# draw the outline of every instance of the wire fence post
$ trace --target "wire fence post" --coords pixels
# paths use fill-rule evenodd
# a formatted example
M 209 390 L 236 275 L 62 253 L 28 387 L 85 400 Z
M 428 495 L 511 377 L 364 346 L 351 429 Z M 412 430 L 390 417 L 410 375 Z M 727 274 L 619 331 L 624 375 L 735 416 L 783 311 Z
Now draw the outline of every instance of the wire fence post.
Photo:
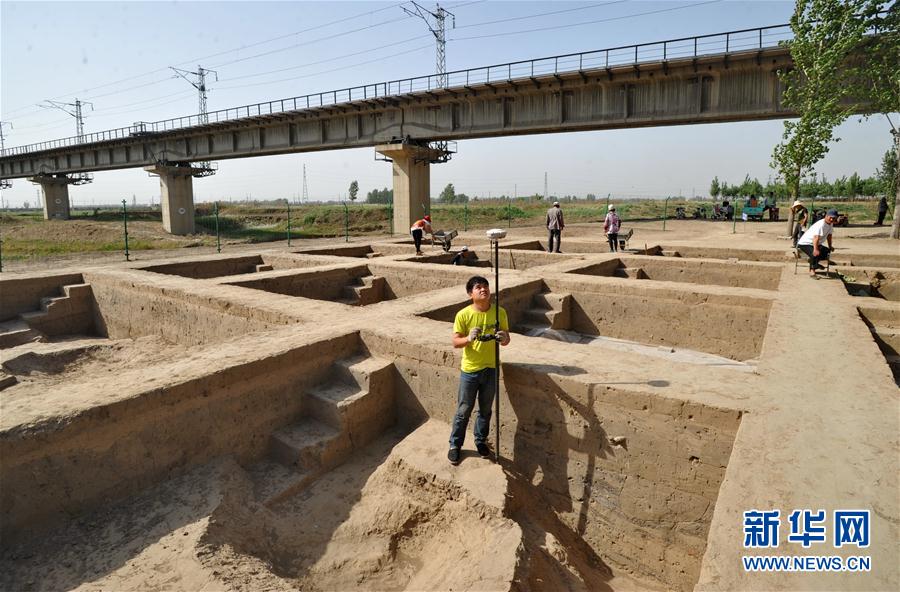
M 220 233 L 219 220 L 219 206 L 218 202 L 215 202 L 214 207 L 215 224 L 216 236 L 216 245 L 217 253 L 221 253 Z
M 124 250 L 126 261 L 130 261 L 129 245 L 128 240 L 127 217 L 127 208 L 126 201 L 124 198 L 122 201 L 123 218 L 124 234 Z
M 468 202 L 464 202 L 464 231 L 468 231 Z
M 388 204 L 388 211 L 389 221 L 390 235 L 393 236 L 394 234 L 394 227 L 393 206 L 392 202 Z
M 349 242 L 349 210 L 346 202 L 341 202 L 344 208 L 345 214 L 344 219 L 345 217 L 345 242 Z
M 287 201 L 287 246 L 290 247 L 291 245 L 291 219 L 290 198 Z
M 508 228 L 511 228 L 511 198 L 508 198 L 507 203 L 507 212 Z
M 670 197 L 665 198 L 664 209 L 663 225 L 662 229 L 664 232 L 666 228 L 667 210 L 667 206 L 668 202 L 670 199 Z

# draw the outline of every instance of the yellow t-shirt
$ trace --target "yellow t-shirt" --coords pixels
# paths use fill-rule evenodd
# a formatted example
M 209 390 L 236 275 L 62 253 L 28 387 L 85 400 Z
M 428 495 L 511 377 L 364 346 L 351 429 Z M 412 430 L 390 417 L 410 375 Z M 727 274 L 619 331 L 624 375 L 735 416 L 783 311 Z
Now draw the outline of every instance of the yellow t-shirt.
M 454 322 L 454 332 L 467 336 L 473 327 L 480 327 L 483 335 L 494 334 L 496 304 L 492 304 L 488 311 L 480 312 L 470 305 L 458 312 Z M 485 368 L 496 368 L 495 345 L 493 341 L 477 341 L 467 345 L 463 350 L 461 368 L 462 372 L 475 372 Z M 509 331 L 508 317 L 505 309 L 500 307 L 500 330 Z

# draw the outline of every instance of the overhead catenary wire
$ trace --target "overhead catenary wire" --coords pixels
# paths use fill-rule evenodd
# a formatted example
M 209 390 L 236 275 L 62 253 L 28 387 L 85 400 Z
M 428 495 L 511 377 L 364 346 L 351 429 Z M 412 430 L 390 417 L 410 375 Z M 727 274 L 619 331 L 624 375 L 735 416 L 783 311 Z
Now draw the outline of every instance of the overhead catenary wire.
M 628 19 L 638 17 L 669 12 L 722 2 L 722 0 L 708 0 L 687 5 L 637 13 L 632 14 L 580 22 L 576 23 L 542 27 L 538 28 L 507 32 L 464 37 L 456 37 L 447 40 L 449 41 L 458 41 L 473 40 L 507 36 L 569 28 Z

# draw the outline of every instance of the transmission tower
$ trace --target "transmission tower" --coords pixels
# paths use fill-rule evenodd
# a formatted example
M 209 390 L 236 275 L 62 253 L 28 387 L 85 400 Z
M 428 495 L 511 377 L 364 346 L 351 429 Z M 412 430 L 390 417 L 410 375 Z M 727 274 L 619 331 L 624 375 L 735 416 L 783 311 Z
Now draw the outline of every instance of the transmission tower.
M 436 10 L 433 12 L 412 1 L 413 9 L 411 10 L 402 5 L 401 7 L 407 14 L 421 18 L 426 24 L 436 40 L 436 70 L 438 77 L 438 87 L 443 88 L 447 87 L 446 60 L 446 46 L 445 21 L 448 15 L 451 17 L 453 26 L 455 29 L 455 15 L 436 4 Z
M 307 181 L 306 168 L 305 163 L 303 166 L 302 193 L 302 203 L 307 204 L 309 198 Z
M 206 78 L 207 74 L 211 73 L 215 76 L 215 80 L 218 82 L 217 71 L 206 69 L 199 65 L 196 72 L 181 69 L 169 66 L 177 75 L 181 77 L 198 90 L 199 98 L 199 124 L 203 125 L 208 123 L 207 96 L 207 89 Z M 210 161 L 198 162 L 194 169 L 193 177 L 203 177 L 215 174 L 216 168 Z M 196 82 L 187 76 L 196 77 Z
M 76 98 L 74 103 L 66 103 L 50 100 L 45 100 L 45 104 L 38 104 L 39 107 L 46 108 L 55 108 L 61 110 L 74 117 L 76 121 L 76 134 L 79 139 L 79 143 L 83 139 L 84 133 L 83 111 L 82 107 L 89 104 L 93 112 L 93 103 L 85 101 L 81 101 Z

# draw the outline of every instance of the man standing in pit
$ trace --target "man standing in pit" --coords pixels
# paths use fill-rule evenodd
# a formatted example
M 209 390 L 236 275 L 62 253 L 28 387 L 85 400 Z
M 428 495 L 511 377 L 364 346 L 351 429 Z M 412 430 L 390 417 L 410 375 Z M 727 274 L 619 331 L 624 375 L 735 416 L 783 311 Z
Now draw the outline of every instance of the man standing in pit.
M 816 222 L 809 227 L 799 240 L 797 246 L 802 251 L 809 257 L 809 276 L 817 278 L 815 271 L 825 268 L 818 263 L 823 260 L 827 261 L 833 249 L 832 235 L 833 225 L 837 219 L 839 213 L 832 208 L 826 214 L 824 218 Z M 827 247 L 822 243 L 827 241 Z
M 433 235 L 433 230 L 431 224 L 431 219 L 430 215 L 425 215 L 423 219 L 417 220 L 410 229 L 411 234 L 414 240 L 416 251 L 416 255 L 420 256 L 423 255 L 421 248 L 423 233 L 427 233 Z
M 453 465 L 458 465 L 470 417 L 477 399 L 478 411 L 473 432 L 477 451 L 482 458 L 490 458 L 490 450 L 487 443 L 495 391 L 495 374 L 498 370 L 494 341 L 498 340 L 501 346 L 507 346 L 510 341 L 507 313 L 504 308 L 499 308 L 499 330 L 495 331 L 496 305 L 491 302 L 491 295 L 488 279 L 474 275 L 466 284 L 466 290 L 473 303 L 458 312 L 455 317 L 452 341 L 454 348 L 463 349 L 458 394 L 458 404 L 452 427 L 449 443 L 448 461 Z
M 554 201 L 552 207 L 547 211 L 546 222 L 549 232 L 548 245 L 548 252 L 560 252 L 561 235 L 564 225 L 563 214 L 558 201 Z M 555 250 L 554 247 L 554 238 L 555 240 Z

